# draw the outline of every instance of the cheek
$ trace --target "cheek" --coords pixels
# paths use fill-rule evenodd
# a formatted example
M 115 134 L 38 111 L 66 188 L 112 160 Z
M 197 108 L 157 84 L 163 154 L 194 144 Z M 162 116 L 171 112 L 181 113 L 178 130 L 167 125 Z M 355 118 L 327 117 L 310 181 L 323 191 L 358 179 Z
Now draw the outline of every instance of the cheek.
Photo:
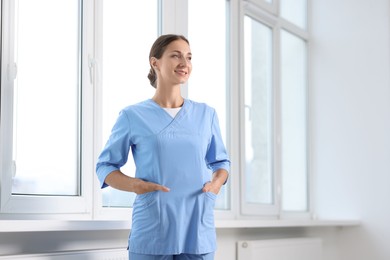
M 173 69 L 174 71 L 173 67 L 165 65 L 165 66 L 161 68 L 161 73 L 163 74 L 167 74 L 165 75 L 172 73 Z

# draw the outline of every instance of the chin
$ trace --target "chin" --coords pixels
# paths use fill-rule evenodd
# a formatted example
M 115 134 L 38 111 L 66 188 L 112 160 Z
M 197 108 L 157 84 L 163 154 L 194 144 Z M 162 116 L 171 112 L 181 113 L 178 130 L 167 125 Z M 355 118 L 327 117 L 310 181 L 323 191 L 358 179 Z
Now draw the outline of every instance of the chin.
M 189 79 L 189 77 L 187 77 L 185 78 L 180 80 L 180 81 L 182 84 L 187 82 Z

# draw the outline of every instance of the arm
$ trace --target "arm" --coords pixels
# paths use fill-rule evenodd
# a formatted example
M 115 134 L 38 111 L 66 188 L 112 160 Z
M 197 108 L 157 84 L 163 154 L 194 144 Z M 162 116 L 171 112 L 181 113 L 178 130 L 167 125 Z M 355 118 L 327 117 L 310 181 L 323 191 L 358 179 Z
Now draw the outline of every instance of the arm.
M 96 167 L 96 172 L 102 188 L 109 186 L 121 190 L 140 194 L 156 190 L 169 191 L 169 189 L 157 184 L 144 181 L 140 179 L 130 177 L 122 173 L 120 169 L 127 161 L 129 150 L 132 144 L 131 137 L 131 130 L 129 120 L 124 111 L 121 112 L 113 128 L 109 139 L 99 157 Z
M 203 192 L 212 192 L 218 194 L 221 188 L 226 182 L 229 175 L 230 161 L 227 154 L 220 132 L 218 118 L 214 111 L 214 115 L 212 125 L 212 136 L 206 156 L 206 160 L 209 168 L 213 171 L 213 174 L 211 182 L 206 183 L 203 188 Z
M 218 194 L 222 186 L 227 180 L 228 176 L 228 172 L 224 169 L 219 169 L 213 173 L 212 181 L 205 184 L 202 190 L 204 192 L 211 192 L 215 194 Z
M 124 174 L 121 171 L 117 170 L 112 172 L 108 175 L 107 176 L 105 180 L 105 183 L 112 187 L 116 189 L 130 192 L 134 192 L 137 194 L 141 194 L 145 193 L 159 190 L 161 191 L 168 192 L 169 188 L 166 187 L 161 185 L 149 182 L 144 181 L 140 179 L 131 177 Z

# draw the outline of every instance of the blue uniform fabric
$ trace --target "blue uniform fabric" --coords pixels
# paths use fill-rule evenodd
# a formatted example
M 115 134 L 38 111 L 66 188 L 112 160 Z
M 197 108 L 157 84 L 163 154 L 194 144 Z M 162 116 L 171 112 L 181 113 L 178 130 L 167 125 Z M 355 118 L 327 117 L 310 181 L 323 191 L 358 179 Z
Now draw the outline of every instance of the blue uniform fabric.
M 104 181 L 107 175 L 113 171 L 121 168 L 127 161 L 129 151 L 131 148 L 136 168 L 136 177 L 150 182 L 158 183 L 170 188 L 169 192 L 158 191 L 137 195 L 133 207 L 133 211 L 131 233 L 129 237 L 129 251 L 138 254 L 164 255 L 187 254 L 207 254 L 216 250 L 216 239 L 213 210 L 216 199 L 216 195 L 210 192 L 205 193 L 201 190 L 207 182 L 211 181 L 212 173 L 219 169 L 229 170 L 230 162 L 221 137 L 218 118 L 214 109 L 204 104 L 185 99 L 182 108 L 174 119 L 153 100 L 150 99 L 128 107 L 122 110 L 114 126 L 110 137 L 98 160 L 96 172 L 102 188 L 108 186 Z

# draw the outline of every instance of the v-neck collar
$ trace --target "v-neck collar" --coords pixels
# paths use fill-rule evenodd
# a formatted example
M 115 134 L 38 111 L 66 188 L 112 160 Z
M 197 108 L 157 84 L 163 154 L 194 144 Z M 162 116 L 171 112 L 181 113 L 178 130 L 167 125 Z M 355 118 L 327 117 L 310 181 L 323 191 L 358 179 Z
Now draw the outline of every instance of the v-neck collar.
M 185 112 L 183 111 L 187 110 L 187 106 L 188 102 L 187 99 L 183 98 L 183 104 L 180 110 L 174 118 L 162 107 L 156 102 L 151 98 L 149 101 L 153 106 L 157 107 L 161 114 L 163 114 L 172 121 L 175 121 L 179 119 Z

